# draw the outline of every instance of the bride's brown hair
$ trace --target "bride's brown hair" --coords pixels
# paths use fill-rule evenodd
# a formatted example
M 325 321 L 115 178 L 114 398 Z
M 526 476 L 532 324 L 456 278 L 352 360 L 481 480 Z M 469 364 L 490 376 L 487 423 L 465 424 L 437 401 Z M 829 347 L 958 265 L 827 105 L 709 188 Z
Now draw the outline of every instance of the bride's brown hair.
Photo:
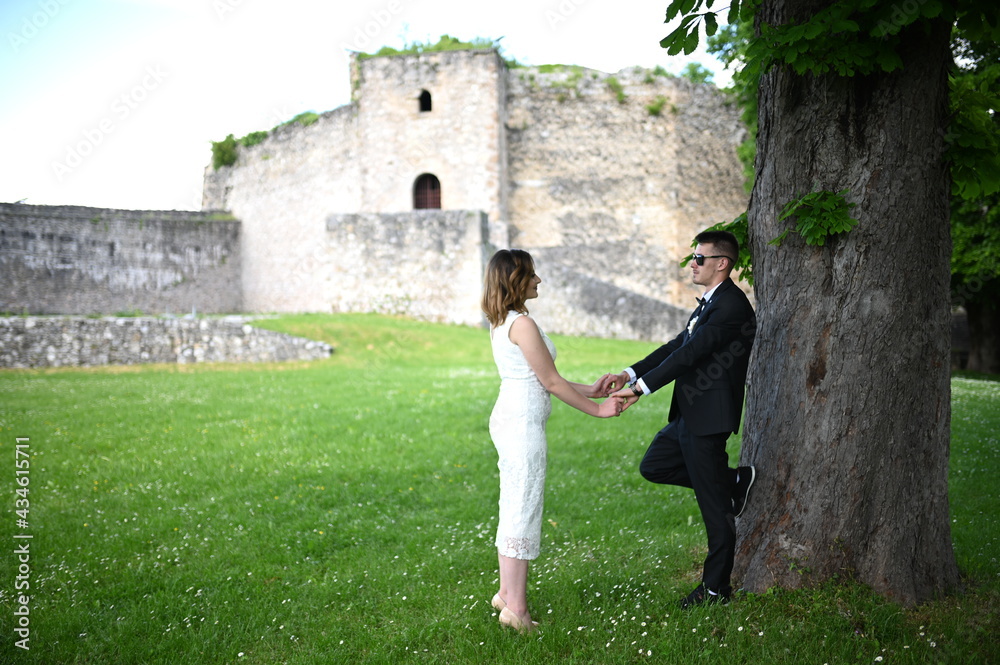
M 527 251 L 516 249 L 501 249 L 496 252 L 490 260 L 486 269 L 481 307 L 492 327 L 497 327 L 505 321 L 509 311 L 527 313 L 525 302 L 527 293 L 535 273 L 533 261 Z

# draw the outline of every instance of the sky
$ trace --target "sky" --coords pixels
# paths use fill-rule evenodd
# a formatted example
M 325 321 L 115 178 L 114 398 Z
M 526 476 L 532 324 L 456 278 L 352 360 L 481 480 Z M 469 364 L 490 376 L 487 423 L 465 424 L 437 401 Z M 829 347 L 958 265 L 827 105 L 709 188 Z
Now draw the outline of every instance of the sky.
M 134 209 L 200 210 L 202 176 L 211 159 L 211 142 L 273 127 L 305 111 L 321 113 L 349 103 L 348 53 L 436 40 L 445 33 L 466 41 L 476 38 L 498 39 L 503 55 L 527 65 L 574 64 L 610 73 L 636 65 L 679 73 L 692 61 L 715 72 L 715 82 L 725 87 L 732 78 L 712 56 L 700 50 L 689 56 L 668 56 L 658 43 L 673 27 L 663 23 L 668 0 L 512 0 L 479 3 L 462 0 L 2 0 L 0 16 L 0 202 Z

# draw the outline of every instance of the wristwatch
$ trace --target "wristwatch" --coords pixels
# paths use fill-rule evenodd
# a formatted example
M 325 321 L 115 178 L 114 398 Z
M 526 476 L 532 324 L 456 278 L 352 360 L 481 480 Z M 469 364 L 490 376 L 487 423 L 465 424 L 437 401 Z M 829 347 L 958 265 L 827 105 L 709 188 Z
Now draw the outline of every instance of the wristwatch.
M 636 397 L 640 397 L 644 395 L 644 392 L 638 387 L 637 381 L 629 384 L 629 388 L 633 391 L 633 393 Z

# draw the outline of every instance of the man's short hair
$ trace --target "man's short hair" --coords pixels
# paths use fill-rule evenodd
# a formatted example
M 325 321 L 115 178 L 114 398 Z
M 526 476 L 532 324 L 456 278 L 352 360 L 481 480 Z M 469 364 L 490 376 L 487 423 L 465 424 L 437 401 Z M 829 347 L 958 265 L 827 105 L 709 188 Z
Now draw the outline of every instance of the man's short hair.
M 719 230 L 712 230 L 699 233 L 695 238 L 696 242 L 700 244 L 712 244 L 715 248 L 717 254 L 725 255 L 731 258 L 731 263 L 734 264 L 739 258 L 740 245 L 737 239 L 731 232 Z

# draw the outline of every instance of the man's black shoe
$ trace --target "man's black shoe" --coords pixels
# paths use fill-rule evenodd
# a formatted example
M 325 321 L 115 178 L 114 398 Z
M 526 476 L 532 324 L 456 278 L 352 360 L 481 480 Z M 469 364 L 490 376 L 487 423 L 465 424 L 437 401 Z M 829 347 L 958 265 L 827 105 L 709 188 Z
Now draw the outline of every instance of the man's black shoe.
M 701 584 L 680 602 L 681 609 L 685 610 L 699 605 L 728 604 L 731 596 L 731 588 L 728 587 L 713 594 L 703 584 Z
M 755 467 L 751 466 L 737 468 L 738 475 L 738 479 L 732 495 L 733 507 L 733 513 L 735 517 L 739 517 L 743 513 L 746 506 L 750 491 L 755 479 Z

